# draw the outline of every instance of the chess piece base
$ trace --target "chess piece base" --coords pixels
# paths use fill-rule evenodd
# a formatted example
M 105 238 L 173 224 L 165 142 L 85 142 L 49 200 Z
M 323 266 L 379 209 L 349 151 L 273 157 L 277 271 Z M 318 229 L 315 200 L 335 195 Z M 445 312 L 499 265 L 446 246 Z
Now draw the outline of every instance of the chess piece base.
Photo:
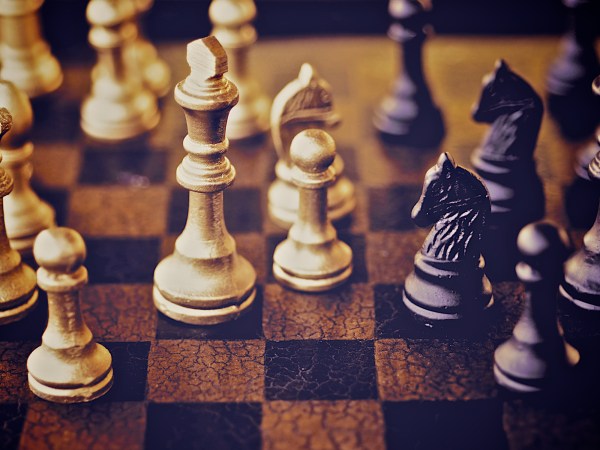
M 474 268 L 461 266 L 460 262 L 444 261 L 437 261 L 418 252 L 415 258 L 415 271 L 411 272 L 405 282 L 405 288 L 403 294 L 403 301 L 406 307 L 417 316 L 426 320 L 437 321 L 464 319 L 477 316 L 481 312 L 491 307 L 494 302 L 491 283 L 484 273 L 484 265 L 483 258 L 480 258 L 479 265 Z
M 445 128 L 441 111 L 437 108 L 425 109 L 421 111 L 416 115 L 414 110 L 419 108 L 417 106 L 405 107 L 401 107 L 394 98 L 391 97 L 384 100 L 381 105 L 375 112 L 373 120 L 374 126 L 381 134 L 384 139 L 398 145 L 420 148 L 431 148 L 436 147 L 442 142 L 445 132 Z
M 46 203 L 37 198 L 37 202 L 32 202 L 27 215 L 20 211 L 15 211 L 16 215 L 11 213 L 11 209 L 13 205 L 11 194 L 4 199 L 5 205 L 5 217 L 7 233 L 11 247 L 19 252 L 23 257 L 28 258 L 32 256 L 33 243 L 40 232 L 55 225 L 55 214 L 53 209 Z M 21 203 L 20 208 L 25 204 Z
M 37 306 L 38 292 L 36 288 L 26 302 L 19 305 L 15 307 L 5 310 L 0 310 L 0 325 L 4 325 L 10 323 L 15 322 L 26 316 L 33 308 Z
M 29 387 L 36 396 L 49 401 L 59 403 L 77 403 L 93 401 L 107 393 L 112 386 L 113 382 L 113 369 L 111 368 L 106 374 L 92 384 L 84 386 L 71 388 L 67 387 L 54 387 L 43 384 L 30 374 L 28 376 Z
M 529 345 L 519 342 L 513 337 L 497 348 L 494 354 L 494 375 L 498 384 L 512 391 L 526 393 L 536 392 L 549 388 L 552 382 L 560 382 L 562 375 L 579 362 L 580 356 L 578 351 L 559 337 L 556 342 L 557 349 L 554 345 L 547 349 L 545 344 Z M 549 364 L 540 359 L 541 354 L 554 356 L 554 360 Z
M 36 98 L 54 92 L 62 85 L 63 79 L 63 75 L 59 63 L 49 52 L 47 45 L 42 48 L 49 53 L 42 57 L 27 55 L 24 56 L 17 53 L 10 55 L 10 49 L 5 49 L 6 51 L 2 52 L 6 62 L 0 71 L 0 78 L 5 79 L 12 82 L 27 94 L 31 98 Z M 17 58 L 21 57 L 23 59 L 10 60 L 11 57 Z
M 353 269 L 352 265 L 346 268 L 341 273 L 331 274 L 326 277 L 317 279 L 307 278 L 297 276 L 287 271 L 274 262 L 273 267 L 273 273 L 275 277 L 279 282 L 288 287 L 299 291 L 308 292 L 321 292 L 333 289 L 343 284 L 350 276 Z
M 155 97 L 149 93 L 129 100 L 126 105 L 109 102 L 103 99 L 91 97 L 84 101 L 81 112 L 81 127 L 87 135 L 99 141 L 116 142 L 134 138 L 150 131 L 158 125 L 160 117 Z
M 164 314 L 172 319 L 191 324 L 206 325 L 216 324 L 236 319 L 254 301 L 256 293 L 255 283 L 257 275 L 249 262 L 238 254 L 228 254 L 210 259 L 195 259 L 184 256 L 176 252 L 160 262 L 155 271 L 153 296 L 155 305 Z
M 215 325 L 231 321 L 236 319 L 246 312 L 254 302 L 256 295 L 256 289 L 252 289 L 247 298 L 241 304 L 230 305 L 222 308 L 210 309 L 189 308 L 172 302 L 163 296 L 158 288 L 154 287 L 153 292 L 154 303 L 158 310 L 166 316 L 177 321 L 195 325 Z
M 299 204 L 299 191 L 293 184 L 277 179 L 271 185 L 268 192 L 268 204 L 269 216 L 274 223 L 282 228 L 287 229 L 293 224 L 297 217 Z M 328 187 L 328 192 L 327 199 L 328 203 L 327 216 L 333 222 L 339 221 L 349 216 L 354 210 L 356 206 L 356 201 L 353 184 L 347 177 L 339 177 L 335 183 Z

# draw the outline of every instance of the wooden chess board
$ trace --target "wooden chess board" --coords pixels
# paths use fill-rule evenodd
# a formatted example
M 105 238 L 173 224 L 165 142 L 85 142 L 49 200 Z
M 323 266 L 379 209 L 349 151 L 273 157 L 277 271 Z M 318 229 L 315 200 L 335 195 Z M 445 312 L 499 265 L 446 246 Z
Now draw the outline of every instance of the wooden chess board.
M 105 397 L 90 404 L 56 405 L 36 398 L 27 387 L 26 359 L 39 342 L 47 316 L 44 294 L 37 310 L 23 321 L 0 328 L 0 448 L 41 449 L 459 449 L 600 448 L 599 358 L 600 318 L 559 303 L 560 318 L 568 340 L 580 350 L 582 359 L 575 380 L 565 383 L 565 388 L 579 387 L 565 400 L 549 395 L 526 399 L 501 392 L 493 382 L 492 350 L 509 336 L 520 312 L 524 290 L 517 281 L 494 283 L 495 317 L 485 334 L 424 328 L 413 321 L 401 302 L 402 284 L 427 231 L 415 228 L 409 214 L 419 195 L 425 170 L 435 162 L 437 154 L 384 146 L 371 126 L 372 111 L 395 76 L 396 49 L 388 39 L 342 37 L 260 41 L 253 50 L 251 68 L 271 97 L 296 75 L 302 62 L 310 62 L 332 86 L 343 124 L 333 133 L 351 179 L 356 183 L 358 206 L 351 220 L 341 225 L 338 233 L 354 250 L 355 270 L 349 284 L 329 294 L 309 295 L 289 291 L 276 284 L 270 270 L 274 247 L 285 235 L 267 217 L 266 195 L 276 156 L 269 140 L 232 144 L 228 155 L 238 171 L 236 182 L 225 194 L 226 224 L 237 241 L 239 252 L 250 260 L 258 273 L 259 295 L 253 312 L 236 322 L 207 329 L 182 325 L 157 314 L 151 296 L 153 268 L 169 252 L 186 219 L 187 193 L 175 182 L 175 169 L 183 157 L 182 141 L 186 133 L 183 112 L 170 96 L 163 101 L 161 125 L 149 138 L 109 149 L 86 140 L 79 129 L 78 107 L 89 86 L 90 64 L 75 59 L 64 61 L 66 82 L 58 94 L 36 106 L 34 187 L 56 208 L 59 223 L 77 229 L 87 241 L 90 282 L 82 297 L 85 318 L 94 334 L 113 354 L 115 385 Z M 482 76 L 492 70 L 495 59 L 501 56 L 542 94 L 546 69 L 557 51 L 557 38 L 523 38 L 439 37 L 428 42 L 425 62 L 431 89 L 444 114 L 448 132 L 442 148 L 452 153 L 458 163 L 469 167 L 469 156 L 488 128 L 470 120 L 470 108 L 479 96 Z M 572 181 L 572 163 L 577 146 L 564 142 L 546 115 L 537 148 L 538 167 L 546 188 L 548 217 L 568 227 L 563 205 L 564 191 Z M 176 81 L 188 75 L 183 42 L 160 47 L 161 54 L 169 61 Z M 583 230 L 570 229 L 579 246 Z

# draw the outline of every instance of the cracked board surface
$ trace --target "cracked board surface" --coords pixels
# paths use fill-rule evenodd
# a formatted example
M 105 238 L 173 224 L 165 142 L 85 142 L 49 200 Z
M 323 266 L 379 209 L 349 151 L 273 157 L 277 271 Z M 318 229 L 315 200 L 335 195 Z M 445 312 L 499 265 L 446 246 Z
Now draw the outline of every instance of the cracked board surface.
M 395 76 L 396 49 L 387 39 L 343 37 L 260 41 L 253 50 L 251 68 L 271 98 L 296 74 L 302 62 L 310 62 L 331 85 L 343 123 L 332 134 L 357 192 L 357 210 L 339 229 L 339 236 L 353 247 L 355 271 L 349 283 L 333 292 L 314 295 L 290 291 L 275 283 L 271 270 L 273 250 L 286 234 L 267 219 L 266 192 L 273 177 L 274 151 L 269 140 L 231 144 L 228 155 L 238 172 L 234 185 L 225 192 L 225 217 L 240 252 L 254 265 L 259 280 L 256 306 L 237 322 L 206 328 L 183 325 L 158 314 L 152 303 L 152 275 L 157 262 L 172 251 L 174 241 L 185 224 L 188 194 L 175 182 L 175 169 L 184 155 L 181 143 L 186 133 L 184 115 L 171 97 L 163 100 L 161 125 L 147 138 L 110 148 L 87 141 L 78 129 L 78 107 L 89 86 L 89 67 L 73 59 L 65 64 L 65 84 L 57 95 L 35 105 L 34 187 L 56 208 L 59 224 L 76 228 L 87 240 L 90 283 L 82 293 L 83 312 L 95 338 L 112 352 L 116 384 L 106 396 L 90 404 L 59 406 L 36 398 L 27 387 L 26 358 L 39 343 L 47 317 L 44 293 L 38 308 L 23 321 L 0 328 L 0 448 L 139 449 L 466 449 L 599 448 L 600 391 L 593 379 L 598 372 L 599 319 L 582 314 L 563 302 L 558 307 L 566 337 L 581 351 L 580 390 L 567 400 L 541 396 L 532 400 L 512 396 L 498 389 L 492 375 L 493 348 L 509 336 L 520 313 L 524 287 L 512 280 L 494 283 L 495 310 L 477 330 L 462 326 L 441 330 L 424 327 L 410 317 L 401 300 L 403 283 L 427 231 L 413 226 L 409 212 L 418 198 L 426 169 L 434 163 L 438 154 L 386 147 L 371 128 L 371 113 Z M 437 38 L 428 42 L 425 63 L 431 88 L 445 115 L 448 132 L 442 148 L 451 152 L 459 164 L 469 167 L 469 156 L 488 128 L 470 121 L 470 107 L 480 94 L 481 78 L 501 55 L 542 94 L 545 73 L 559 42 L 552 38 Z M 568 227 L 562 196 L 571 181 L 575 146 L 562 141 L 549 119 L 544 120 L 536 153 L 547 196 L 548 217 Z M 159 47 L 179 81 L 187 75 L 184 42 Z M 581 242 L 582 229 L 571 229 L 578 246 Z

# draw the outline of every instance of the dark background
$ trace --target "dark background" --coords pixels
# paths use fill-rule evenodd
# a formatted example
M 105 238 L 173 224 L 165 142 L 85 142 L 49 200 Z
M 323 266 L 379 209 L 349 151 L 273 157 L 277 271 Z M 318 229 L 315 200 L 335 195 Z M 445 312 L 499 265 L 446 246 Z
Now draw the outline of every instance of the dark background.
M 389 23 L 386 0 L 256 0 L 258 14 L 255 24 L 261 37 L 278 36 L 298 36 L 312 34 L 384 34 Z M 567 25 L 566 9 L 559 0 L 433 0 L 432 22 L 438 34 L 557 34 L 563 32 Z M 146 31 L 152 40 L 191 40 L 209 34 L 210 28 L 208 13 L 209 0 L 155 0 L 155 4 L 146 19 Z M 86 0 L 46 0 L 41 12 L 45 34 L 55 52 L 62 53 L 75 46 L 86 44 L 88 28 L 85 17 Z

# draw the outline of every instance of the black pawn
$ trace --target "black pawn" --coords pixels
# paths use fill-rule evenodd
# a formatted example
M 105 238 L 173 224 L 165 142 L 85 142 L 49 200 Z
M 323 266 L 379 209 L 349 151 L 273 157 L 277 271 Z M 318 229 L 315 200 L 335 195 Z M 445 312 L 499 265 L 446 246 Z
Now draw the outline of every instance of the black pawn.
M 388 31 L 388 36 L 399 44 L 401 67 L 390 94 L 384 98 L 374 115 L 374 126 L 381 132 L 383 137 L 400 145 L 423 148 L 437 147 L 443 139 L 445 131 L 441 111 L 434 103 L 423 72 L 423 46 L 426 36 L 424 29 L 427 23 L 429 13 L 418 0 L 390 0 L 388 9 L 393 21 Z
M 491 205 L 491 214 L 487 222 L 488 228 L 483 245 L 483 254 L 487 264 L 487 274 L 494 281 L 515 279 L 514 269 L 519 256 L 516 244 L 518 233 L 526 224 L 542 219 L 545 214 L 545 197 L 542 183 L 536 169 L 534 155 L 544 110 L 542 100 L 528 82 L 511 70 L 503 60 L 498 60 L 493 72 L 485 77 L 479 101 L 473 108 L 473 117 L 476 122 L 492 124 L 481 145 L 473 152 L 471 159 L 474 169 L 486 184 L 490 195 Z
M 595 223 L 584 237 L 583 247 L 572 255 L 565 264 L 564 280 L 560 289 L 562 295 L 579 307 L 587 310 L 600 311 L 600 206 Z M 596 185 L 596 189 L 600 188 L 600 153 L 599 151 L 589 165 L 588 171 L 590 179 Z
M 521 259 L 516 268 L 519 279 L 525 284 L 526 290 L 523 312 L 513 331 L 512 337 L 497 348 L 494 355 L 494 373 L 497 383 L 512 391 L 523 392 L 534 392 L 549 388 L 562 380 L 568 369 L 579 362 L 579 354 L 577 350 L 564 341 L 561 328 L 557 321 L 556 298 L 562 272 L 563 264 L 570 251 L 569 239 L 565 230 L 545 221 L 538 221 L 525 226 L 518 236 L 518 247 L 521 253 Z
M 547 76 L 548 104 L 549 112 L 557 122 L 561 132 L 567 139 L 576 141 L 586 138 L 593 133 L 595 128 L 600 120 L 600 99 L 591 94 L 589 87 L 593 80 L 600 70 L 600 64 L 595 48 L 599 8 L 594 2 L 587 0 L 563 0 L 564 5 L 569 9 L 570 21 L 570 26 L 562 41 L 560 54 L 551 66 Z

